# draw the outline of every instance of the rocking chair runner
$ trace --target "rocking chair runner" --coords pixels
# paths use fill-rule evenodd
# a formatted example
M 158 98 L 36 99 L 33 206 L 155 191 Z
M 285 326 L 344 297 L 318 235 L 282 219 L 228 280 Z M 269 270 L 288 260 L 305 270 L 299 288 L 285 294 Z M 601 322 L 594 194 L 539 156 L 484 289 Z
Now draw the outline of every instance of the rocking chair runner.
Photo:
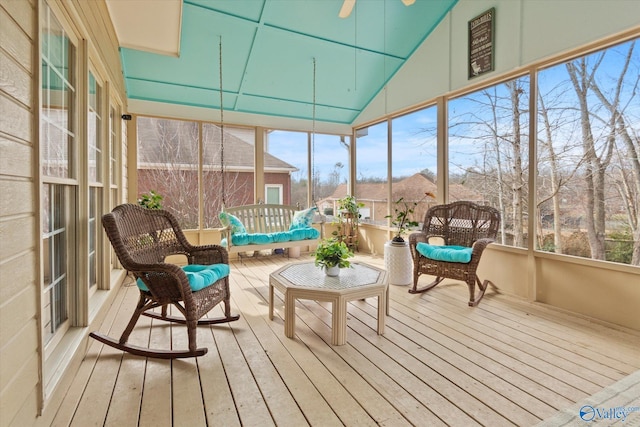
M 105 344 L 135 355 L 167 359 L 202 356 L 207 352 L 207 348 L 196 348 L 196 325 L 207 325 L 238 320 L 239 316 L 230 314 L 230 300 L 227 251 L 219 245 L 194 246 L 189 243 L 173 215 L 165 210 L 151 210 L 132 204 L 124 204 L 114 208 L 112 212 L 104 215 L 102 219 L 104 228 L 122 266 L 134 276 L 140 291 L 139 301 L 130 321 L 118 341 L 101 333 L 91 332 L 90 336 Z M 189 350 L 159 350 L 140 347 L 127 344 L 128 339 L 140 315 L 187 325 Z M 189 270 L 209 270 L 204 274 L 191 273 L 192 283 L 182 267 L 164 262 L 166 257 L 175 254 L 186 255 L 189 265 L 202 265 Z M 220 302 L 224 302 L 224 317 L 200 319 Z M 167 316 L 168 304 L 175 306 L 184 317 Z M 150 310 L 161 307 L 161 314 Z
M 466 201 L 458 201 L 453 203 L 434 206 L 427 211 L 421 232 L 412 233 L 409 237 L 410 248 L 414 262 L 413 286 L 408 293 L 419 293 L 431 290 L 445 278 L 463 281 L 467 283 L 470 295 L 469 306 L 476 306 L 483 297 L 488 285 L 493 283 L 488 280 L 481 281 L 478 277 L 476 272 L 483 252 L 487 245 L 495 241 L 500 222 L 500 212 L 492 207 L 479 205 Z M 423 274 L 436 276 L 436 280 L 421 288 L 417 288 L 418 278 Z M 429 246 L 431 238 L 442 238 L 445 246 Z M 479 290 L 479 295 L 475 297 L 475 287 L 477 283 Z M 470 259 L 467 263 L 468 257 L 470 252 Z

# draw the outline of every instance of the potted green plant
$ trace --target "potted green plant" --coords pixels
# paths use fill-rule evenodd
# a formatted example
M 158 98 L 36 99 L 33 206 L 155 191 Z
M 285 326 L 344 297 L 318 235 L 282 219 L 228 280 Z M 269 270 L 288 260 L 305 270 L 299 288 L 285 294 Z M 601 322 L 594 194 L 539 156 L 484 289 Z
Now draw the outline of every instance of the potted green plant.
M 409 203 L 402 197 L 396 201 L 394 207 L 394 215 L 388 215 L 384 218 L 392 218 L 391 225 L 395 227 L 396 231 L 394 236 L 392 239 L 392 243 L 399 244 L 404 244 L 405 240 L 402 236 L 409 228 L 418 226 L 418 222 L 414 220 L 410 217 L 414 212 L 415 207 L 417 206 L 417 202 Z
M 337 200 L 338 214 L 334 223 L 337 224 L 337 229 L 332 234 L 338 239 L 345 242 L 350 249 L 354 248 L 357 249 L 358 243 L 358 230 L 360 215 L 359 209 L 365 206 L 364 204 L 356 200 L 355 196 L 349 195 Z
M 405 201 L 403 197 L 402 197 L 395 202 L 394 209 L 394 215 L 388 215 L 384 218 L 392 218 L 391 225 L 396 228 L 396 233 L 392 239 L 392 243 L 403 245 L 406 243 L 402 235 L 411 228 L 420 225 L 417 221 L 413 220 L 411 216 L 414 212 L 416 206 L 426 198 L 429 197 L 434 198 L 434 195 L 430 192 L 426 192 L 424 197 L 420 201 L 412 202 Z
M 159 194 L 153 190 L 152 190 L 147 193 L 143 193 L 137 201 L 138 205 L 142 206 L 148 209 L 162 209 L 162 204 L 163 196 Z
M 394 215 L 389 215 L 385 218 L 392 218 L 391 224 L 395 227 L 396 231 L 392 240 L 385 243 L 384 248 L 384 254 L 385 268 L 388 273 L 388 283 L 394 285 L 411 285 L 413 268 L 412 263 L 411 252 L 408 244 L 402 236 L 407 231 L 412 227 L 418 226 L 418 222 L 414 221 L 412 216 L 417 205 L 423 201 L 426 197 L 434 197 L 432 193 L 427 192 L 421 200 L 416 202 L 408 202 L 402 197 L 395 202 L 394 211 Z
M 348 214 L 353 215 L 359 217 L 359 209 L 365 206 L 364 204 L 356 200 L 355 196 L 351 195 L 348 195 L 344 197 L 337 200 L 337 204 L 339 211 L 344 214 Z
M 338 276 L 340 268 L 346 268 L 352 266 L 348 258 L 355 256 L 343 240 L 341 241 L 335 238 L 330 238 L 321 240 L 315 250 L 312 254 L 315 258 L 315 265 L 323 268 L 328 276 Z

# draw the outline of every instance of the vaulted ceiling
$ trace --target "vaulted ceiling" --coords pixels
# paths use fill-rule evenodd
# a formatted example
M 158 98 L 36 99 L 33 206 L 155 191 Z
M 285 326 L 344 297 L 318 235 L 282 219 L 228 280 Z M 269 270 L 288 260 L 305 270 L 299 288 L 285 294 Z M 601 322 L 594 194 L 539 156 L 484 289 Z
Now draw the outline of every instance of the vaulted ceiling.
M 222 87 L 223 110 L 237 112 L 350 124 L 394 75 L 455 4 L 458 0 L 419 0 L 407 7 L 402 0 L 357 0 L 350 16 L 344 19 L 337 17 L 344 0 L 128 0 L 106 0 L 119 40 L 128 99 L 218 109 Z

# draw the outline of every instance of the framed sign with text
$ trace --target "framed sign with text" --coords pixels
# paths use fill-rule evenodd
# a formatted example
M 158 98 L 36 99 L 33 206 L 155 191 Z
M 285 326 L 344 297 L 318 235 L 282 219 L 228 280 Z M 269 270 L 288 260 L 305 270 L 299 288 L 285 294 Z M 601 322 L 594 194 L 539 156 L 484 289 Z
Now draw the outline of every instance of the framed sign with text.
M 469 51 L 468 68 L 468 77 L 473 78 L 490 71 L 494 71 L 494 49 L 495 29 L 494 25 L 495 17 L 495 8 L 491 8 L 480 15 L 469 21 L 468 28 L 469 39 L 468 47 Z

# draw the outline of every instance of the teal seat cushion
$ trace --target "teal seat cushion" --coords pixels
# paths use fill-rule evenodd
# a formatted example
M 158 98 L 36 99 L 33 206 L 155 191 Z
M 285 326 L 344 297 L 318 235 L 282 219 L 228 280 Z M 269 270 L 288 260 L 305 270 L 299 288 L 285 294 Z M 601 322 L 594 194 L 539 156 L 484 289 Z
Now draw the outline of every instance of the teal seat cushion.
M 316 239 L 320 237 L 320 232 L 314 228 L 311 227 L 307 228 L 301 228 L 288 231 L 268 233 L 244 233 L 232 234 L 231 238 L 231 242 L 234 246 L 257 245 L 261 245 L 273 243 L 279 243 L 291 241 L 295 241 L 312 239 Z M 221 240 L 221 245 L 225 247 L 227 246 L 227 239 L 225 238 Z
M 266 233 L 251 233 L 253 234 L 248 234 L 248 244 L 257 244 L 255 245 L 267 244 L 272 243 L 272 239 L 270 235 Z
M 296 211 L 293 217 L 292 222 L 289 228 L 290 232 L 292 230 L 312 227 L 313 220 L 317 210 L 316 206 L 300 211 Z
M 305 240 L 307 235 L 307 233 L 306 229 L 295 229 L 290 231 L 291 238 L 290 240 L 294 241 Z
M 306 239 L 316 239 L 320 237 L 320 232 L 316 229 L 311 227 L 305 229 Z
M 187 276 L 190 287 L 194 292 L 201 290 L 213 284 L 220 279 L 230 275 L 230 268 L 228 264 L 223 264 L 201 265 L 193 264 L 181 267 Z M 136 283 L 139 289 L 143 291 L 148 291 L 147 287 L 141 279 L 137 279 Z
M 460 246 L 446 246 L 432 245 L 420 242 L 416 245 L 416 249 L 419 253 L 427 258 L 439 261 L 461 263 L 469 263 L 471 260 L 472 252 L 472 248 Z
M 240 246 L 249 244 L 249 235 L 246 233 L 240 233 L 238 234 L 232 234 L 231 237 L 231 242 L 233 246 Z M 227 242 L 227 238 L 222 238 L 221 241 L 220 245 L 223 247 L 227 248 L 228 246 Z
M 292 236 L 291 232 L 274 232 L 270 234 L 271 241 L 275 243 L 284 242 L 290 241 Z
M 245 233 L 235 233 L 237 234 L 232 234 L 231 239 L 232 245 L 240 246 L 249 244 L 249 234 Z

